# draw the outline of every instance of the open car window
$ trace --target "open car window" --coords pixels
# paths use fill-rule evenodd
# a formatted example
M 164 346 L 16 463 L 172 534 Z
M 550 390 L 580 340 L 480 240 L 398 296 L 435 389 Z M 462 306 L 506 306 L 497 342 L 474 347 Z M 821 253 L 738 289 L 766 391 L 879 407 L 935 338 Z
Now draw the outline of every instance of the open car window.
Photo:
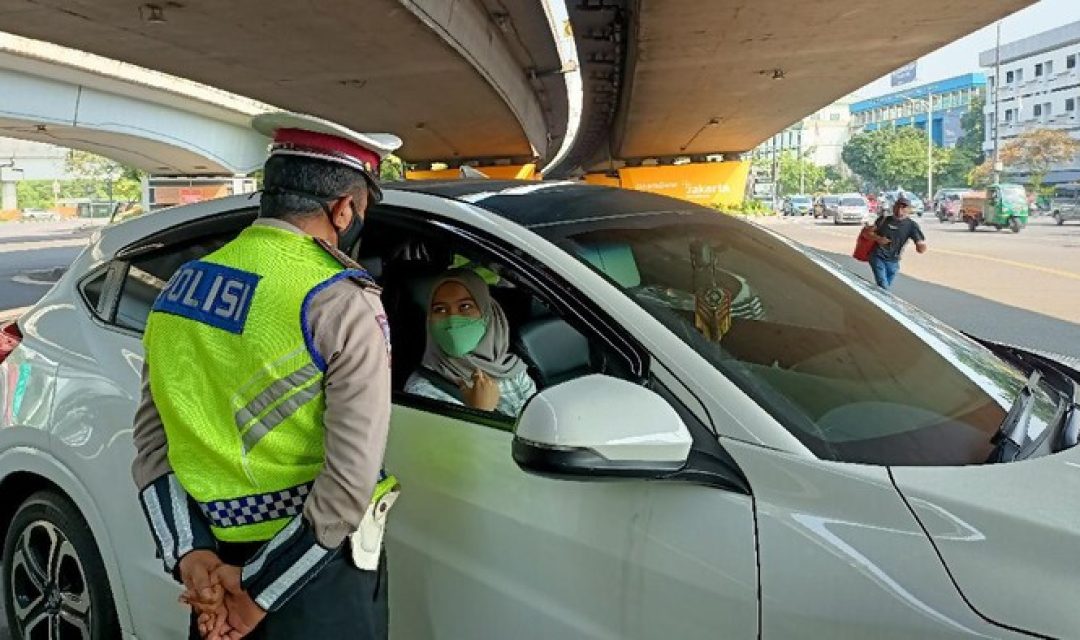
M 632 218 L 608 218 L 547 234 L 570 255 L 591 266 L 674 332 L 754 398 L 819 457 L 842 461 L 902 465 L 947 465 L 985 462 L 992 449 L 991 438 L 1026 378 L 1017 369 L 965 337 L 908 309 L 898 309 L 885 297 L 857 284 L 767 233 L 711 213 L 680 215 L 662 213 Z M 1045 397 L 1035 412 L 1032 429 L 1037 433 L 1051 422 L 1054 404 Z

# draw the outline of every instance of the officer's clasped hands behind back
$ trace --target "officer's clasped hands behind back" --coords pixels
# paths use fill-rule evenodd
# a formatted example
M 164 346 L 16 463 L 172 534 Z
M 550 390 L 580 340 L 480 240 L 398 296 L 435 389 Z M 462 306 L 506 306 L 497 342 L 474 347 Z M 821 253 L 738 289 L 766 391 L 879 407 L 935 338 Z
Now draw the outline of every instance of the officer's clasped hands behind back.
M 254 118 L 254 127 L 274 140 L 265 168 L 259 220 L 219 250 L 179 268 L 155 302 L 144 335 L 145 357 L 142 400 L 135 416 L 133 477 L 164 568 L 185 586 L 180 600 L 192 607 L 190 637 L 216 639 L 262 638 L 379 639 L 387 637 L 386 577 L 381 538 L 384 509 L 396 496 L 396 480 L 381 471 L 390 413 L 390 350 L 388 326 L 375 283 L 349 256 L 359 243 L 368 202 L 382 197 L 376 178 L 380 161 L 401 143 L 394 135 L 357 133 L 314 117 L 275 112 Z

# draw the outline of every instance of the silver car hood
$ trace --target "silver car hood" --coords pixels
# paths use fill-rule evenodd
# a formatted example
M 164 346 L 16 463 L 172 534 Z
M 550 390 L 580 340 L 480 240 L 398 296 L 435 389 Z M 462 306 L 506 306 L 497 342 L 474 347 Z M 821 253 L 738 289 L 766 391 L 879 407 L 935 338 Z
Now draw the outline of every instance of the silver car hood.
M 943 561 L 964 597 L 979 614 L 998 624 L 1055 638 L 1075 637 L 1080 629 L 1080 609 L 1077 598 L 1080 575 L 1080 446 L 1057 454 L 1020 462 L 962 467 L 908 467 L 891 469 L 894 482 L 933 541 Z

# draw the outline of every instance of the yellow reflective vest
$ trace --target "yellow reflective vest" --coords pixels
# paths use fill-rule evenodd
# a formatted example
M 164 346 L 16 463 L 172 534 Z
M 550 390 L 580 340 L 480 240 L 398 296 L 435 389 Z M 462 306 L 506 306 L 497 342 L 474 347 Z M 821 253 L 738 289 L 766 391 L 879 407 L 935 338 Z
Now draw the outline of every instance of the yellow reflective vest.
M 307 307 L 316 293 L 343 277 L 368 278 L 362 270 L 346 268 L 310 237 L 257 224 L 244 230 L 237 239 L 198 261 L 185 264 L 174 274 L 152 308 L 144 336 L 152 396 L 166 430 L 169 462 L 183 487 L 200 506 L 218 540 L 233 542 L 267 541 L 302 511 L 304 501 L 324 463 L 323 380 L 326 363 L 315 348 L 307 319 Z

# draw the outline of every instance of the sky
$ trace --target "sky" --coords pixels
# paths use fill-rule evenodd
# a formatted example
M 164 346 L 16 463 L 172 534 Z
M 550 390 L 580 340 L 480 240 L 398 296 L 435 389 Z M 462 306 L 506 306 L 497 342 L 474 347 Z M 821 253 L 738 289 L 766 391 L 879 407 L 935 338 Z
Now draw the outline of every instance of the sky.
M 996 40 L 996 28 L 994 23 L 919 59 L 916 80 L 904 86 L 915 86 L 975 71 L 987 71 L 979 66 L 978 57 L 981 52 L 994 48 Z M 1080 0 L 1042 0 L 1002 20 L 1002 45 L 1066 24 L 1080 20 Z M 862 88 L 856 94 L 862 98 L 870 98 L 896 91 L 890 84 L 890 77 L 886 76 Z

